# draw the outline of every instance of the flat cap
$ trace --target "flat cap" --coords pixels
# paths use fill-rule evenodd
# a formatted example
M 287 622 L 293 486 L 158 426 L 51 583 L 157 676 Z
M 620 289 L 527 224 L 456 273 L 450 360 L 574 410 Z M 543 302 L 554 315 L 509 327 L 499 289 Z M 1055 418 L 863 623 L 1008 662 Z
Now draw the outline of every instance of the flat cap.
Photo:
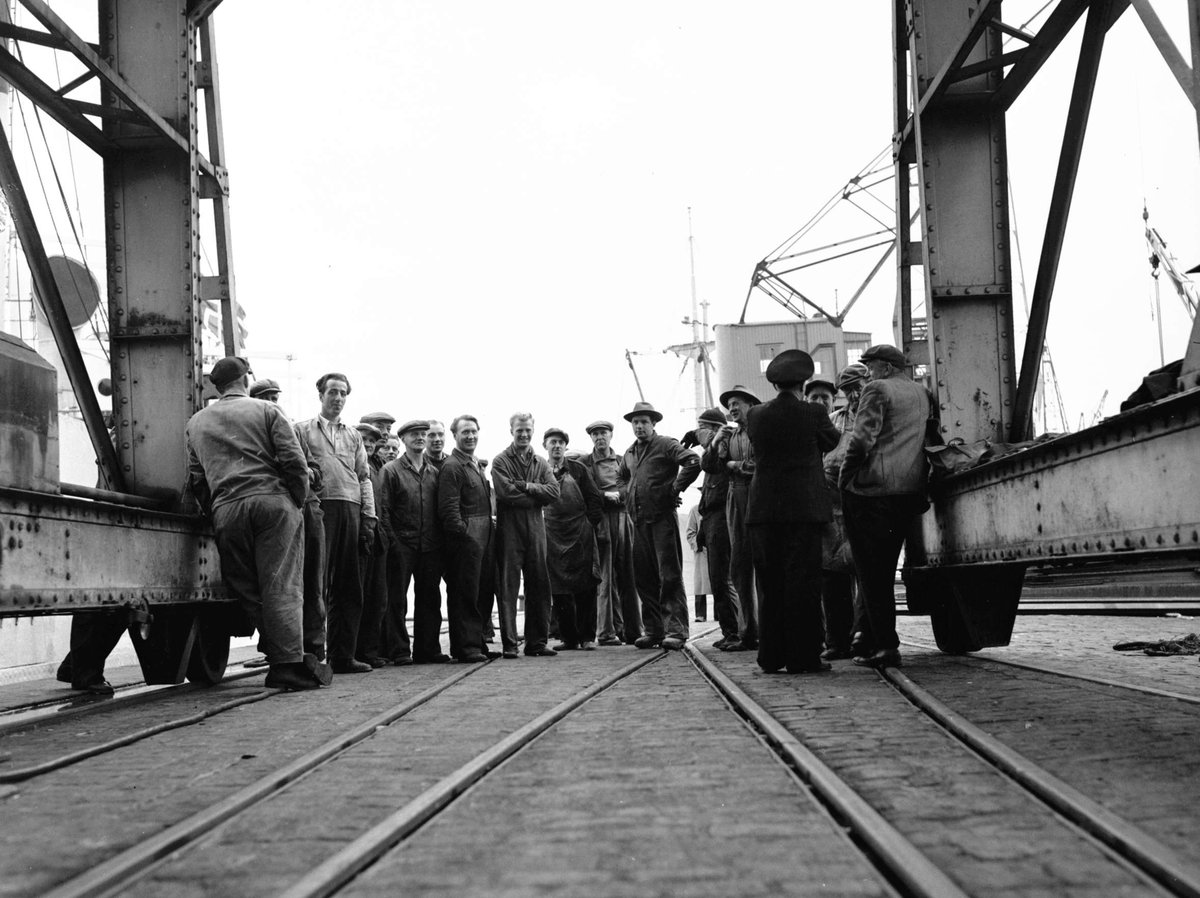
M 597 420 L 589 424 L 584 431 L 590 435 L 594 430 L 605 429 L 612 431 L 616 429 L 611 422 L 604 420 Z
M 421 430 L 428 430 L 430 423 L 427 419 L 414 419 L 406 422 L 398 428 L 397 435 L 401 437 L 410 432 Z
M 276 380 L 267 378 L 255 381 L 249 388 L 249 395 L 253 398 L 259 398 L 271 393 L 282 393 L 280 385 Z
M 811 377 L 815 369 L 814 361 L 809 354 L 796 348 L 779 353 L 775 356 L 767 367 L 765 374 L 768 381 L 773 384 L 799 384 Z
M 818 378 L 813 378 L 807 382 L 804 388 L 804 395 L 807 396 L 813 390 L 819 388 L 824 388 L 829 391 L 831 395 L 836 395 L 837 391 L 837 387 L 832 383 L 826 380 Z
M 360 421 L 374 425 L 385 433 L 389 430 L 392 424 L 396 421 L 395 417 L 385 412 L 371 412 L 360 417 Z
M 633 410 L 623 416 L 625 420 L 630 421 L 637 416 L 646 416 L 656 423 L 662 420 L 663 415 L 654 409 L 653 405 L 648 402 L 640 401 L 635 403 Z
M 877 344 L 869 347 L 861 356 L 860 360 L 864 362 L 875 360 L 886 361 L 898 367 L 903 367 L 907 365 L 907 360 L 903 352 L 891 344 Z
M 215 363 L 210 374 L 210 380 L 214 387 L 219 389 L 237 380 L 247 374 L 250 370 L 249 362 L 245 358 L 230 356 L 221 359 Z
M 569 436 L 566 431 L 556 427 L 551 427 L 544 432 L 543 439 L 543 445 L 550 437 L 555 436 L 560 437 L 565 443 L 569 444 Z
M 852 387 L 856 384 L 866 381 L 869 377 L 869 370 L 862 362 L 856 362 L 849 365 L 838 374 L 838 387 L 844 391 L 847 387 Z
M 718 425 L 718 426 L 727 423 L 727 417 L 722 410 L 718 408 L 710 408 L 701 412 L 698 417 L 698 421 Z
M 735 397 L 739 397 L 749 402 L 752 406 L 761 404 L 761 400 L 745 386 L 739 384 L 721 394 L 719 398 L 721 405 L 728 408 L 730 399 Z
M 365 437 L 370 436 L 377 440 L 383 439 L 384 435 L 380 429 L 371 423 L 359 421 L 355 426 L 359 433 Z

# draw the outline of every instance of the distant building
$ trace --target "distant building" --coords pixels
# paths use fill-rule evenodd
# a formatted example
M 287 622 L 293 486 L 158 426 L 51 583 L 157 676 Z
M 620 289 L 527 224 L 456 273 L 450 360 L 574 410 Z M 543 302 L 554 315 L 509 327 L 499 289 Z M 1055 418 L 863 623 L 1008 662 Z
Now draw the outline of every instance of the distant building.
M 721 393 L 737 384 L 745 385 L 765 401 L 774 395 L 774 390 L 765 377 L 766 367 L 778 353 L 790 349 L 799 349 L 811 354 L 815 364 L 815 377 L 836 383 L 838 373 L 858 359 L 871 343 L 871 333 L 844 331 L 822 318 L 770 322 L 715 325 L 716 367 Z

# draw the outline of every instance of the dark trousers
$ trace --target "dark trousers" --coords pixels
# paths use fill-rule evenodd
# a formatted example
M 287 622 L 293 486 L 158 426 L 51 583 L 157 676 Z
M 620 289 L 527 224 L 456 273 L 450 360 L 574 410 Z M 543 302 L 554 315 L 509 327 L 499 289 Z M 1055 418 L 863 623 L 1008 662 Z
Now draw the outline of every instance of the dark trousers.
M 384 536 L 378 526 L 370 555 L 360 551 L 359 561 L 363 598 L 363 611 L 361 616 L 356 649 L 356 658 L 363 661 L 382 657 L 383 650 L 385 617 L 388 605 L 387 562 L 387 553 Z
M 596 607 L 597 587 L 593 586 L 587 589 L 569 593 L 553 593 L 553 604 L 558 620 L 560 636 L 565 645 L 580 645 L 586 642 L 594 642 L 596 637 Z
M 854 618 L 855 614 L 853 593 L 854 577 L 850 571 L 840 571 L 824 570 L 822 574 L 822 607 L 824 622 L 824 642 L 828 649 L 848 650 L 854 630 Z
M 647 635 L 657 640 L 668 637 L 686 640 L 689 634 L 688 613 L 682 577 L 682 546 L 677 517 L 673 514 L 652 522 L 640 522 L 635 525 L 634 554 L 637 591 L 641 602 L 642 619 Z
M 326 656 L 326 609 L 324 592 L 325 562 L 325 546 L 324 515 L 320 502 L 314 498 L 310 498 L 303 507 L 304 538 L 303 591 L 304 596 L 303 619 L 303 637 L 304 651 L 312 654 L 322 662 Z
M 726 514 L 730 543 L 730 574 L 740 607 L 739 636 L 741 641 L 752 647 L 758 644 L 759 637 L 759 607 L 763 597 L 763 586 L 755 578 L 754 558 L 749 529 L 746 523 L 749 483 L 734 480 L 730 483 L 726 506 Z
M 701 518 L 701 528 L 705 542 L 704 547 L 713 599 L 714 615 L 725 638 L 739 637 L 739 619 L 738 596 L 730 575 L 730 545 L 728 528 L 724 506 L 714 509 L 706 509 Z M 698 615 L 701 606 L 699 597 L 697 603 Z
M 441 596 L 439 583 L 442 563 L 440 549 L 422 552 L 412 546 L 397 544 L 389 550 L 388 563 L 387 654 L 392 659 L 411 657 L 418 662 L 428 661 L 441 654 L 440 632 L 441 622 Z M 408 592 L 410 582 L 414 584 L 413 630 L 411 645 L 407 626 Z
M 363 609 L 363 597 L 360 579 L 358 542 L 361 508 L 359 504 L 344 500 L 323 500 L 326 558 L 325 593 L 328 613 L 328 657 L 331 662 L 344 663 L 355 659 L 358 633 Z
M 623 509 L 615 510 L 605 510 L 607 541 L 597 543 L 600 557 L 601 579 L 597 596 L 597 629 L 600 640 L 617 636 L 630 644 L 643 634 L 642 620 L 636 583 L 633 546 L 634 540 L 633 526 L 627 513 Z
M 122 609 L 88 612 L 79 612 L 72 615 L 69 652 L 60 665 L 57 674 L 57 679 L 70 682 L 75 686 L 85 687 L 103 681 L 105 662 L 127 629 L 127 611 Z
M 467 535 L 448 537 L 444 551 L 445 573 L 447 581 L 450 656 L 460 660 L 469 655 L 483 652 L 483 639 L 481 609 L 486 598 L 489 602 L 494 590 L 493 527 L 490 515 L 479 515 L 466 518 Z
M 549 633 L 552 597 L 546 559 L 546 544 L 542 509 L 505 508 L 498 518 L 496 545 L 497 594 L 499 598 L 501 639 L 504 651 L 512 651 L 517 649 L 516 613 L 518 593 L 523 579 L 525 603 L 525 653 L 546 647 Z
M 773 672 L 786 667 L 790 673 L 814 669 L 819 665 L 822 645 L 821 598 L 821 525 L 808 523 L 775 523 L 749 526 L 756 574 L 763 591 L 758 662 L 763 671 Z
M 919 495 L 866 496 L 844 491 L 842 495 L 847 533 L 854 559 L 860 589 L 875 650 L 898 649 L 894 590 L 896 570 L 900 552 L 909 528 L 926 506 L 924 497 Z

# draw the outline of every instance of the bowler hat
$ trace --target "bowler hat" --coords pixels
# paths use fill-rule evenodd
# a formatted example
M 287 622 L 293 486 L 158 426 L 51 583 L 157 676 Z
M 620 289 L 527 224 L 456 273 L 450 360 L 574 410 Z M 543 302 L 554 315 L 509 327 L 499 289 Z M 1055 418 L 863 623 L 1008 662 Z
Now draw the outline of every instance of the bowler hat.
M 209 378 L 214 387 L 219 389 L 234 382 L 245 375 L 250 371 L 249 361 L 240 357 L 230 356 L 221 359 L 215 363 L 210 374 Z
M 730 399 L 736 396 L 744 399 L 752 405 L 756 405 L 761 404 L 761 400 L 746 387 L 739 384 L 721 394 L 719 398 L 722 406 L 728 408 Z
M 253 398 L 259 398 L 271 393 L 280 393 L 281 389 L 280 385 L 276 380 L 267 378 L 255 381 L 249 388 L 249 395 Z
M 878 344 L 869 347 L 859 358 L 863 362 L 875 360 L 886 361 L 898 367 L 903 367 L 907 365 L 907 360 L 904 353 L 893 345 L 887 344 Z
M 387 433 L 392 425 L 397 419 L 386 412 L 372 412 L 359 417 L 361 422 L 372 424 L 380 429 L 383 433 Z
M 804 388 L 804 395 L 807 397 L 812 390 L 823 387 L 828 390 L 831 394 L 836 395 L 837 391 L 837 387 L 832 383 L 826 380 L 817 378 L 813 378 L 807 382 Z
M 727 418 L 722 410 L 714 407 L 701 412 L 698 417 L 698 422 L 713 424 L 719 426 L 727 423 Z
M 594 430 L 605 429 L 612 431 L 616 429 L 611 422 L 604 420 L 597 420 L 589 424 L 584 431 L 590 435 Z
M 801 350 L 791 349 L 780 353 L 775 356 L 767 367 L 765 374 L 768 381 L 773 384 L 799 384 L 811 377 L 815 369 L 814 361 L 809 354 Z
M 654 409 L 653 405 L 648 402 L 640 401 L 635 403 L 633 410 L 623 416 L 625 420 L 630 421 L 636 416 L 648 416 L 652 421 L 656 423 L 662 420 L 663 415 Z
M 398 428 L 397 435 L 401 437 L 410 432 L 420 430 L 429 430 L 429 421 L 425 419 L 414 419 L 406 422 Z
M 543 444 L 552 436 L 559 436 L 565 443 L 569 444 L 569 435 L 562 429 L 555 427 L 551 427 L 544 432 L 543 439 Z
M 383 438 L 383 432 L 377 427 L 370 423 L 361 421 L 354 426 L 363 437 L 369 436 L 378 440 Z

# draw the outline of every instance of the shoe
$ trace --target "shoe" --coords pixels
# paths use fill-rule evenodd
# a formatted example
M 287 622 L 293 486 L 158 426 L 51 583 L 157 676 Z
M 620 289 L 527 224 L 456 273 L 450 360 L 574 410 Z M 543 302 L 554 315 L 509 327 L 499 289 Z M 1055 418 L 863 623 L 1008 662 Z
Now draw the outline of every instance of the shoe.
M 339 674 L 365 673 L 375 670 L 370 664 L 354 660 L 340 661 L 329 662 L 333 672 Z
M 483 663 L 490 660 L 487 654 L 480 652 L 474 652 L 464 656 L 461 660 L 466 663 Z
M 581 644 L 580 649 L 586 651 L 592 651 L 596 650 L 597 646 L 595 642 L 591 641 L 586 641 Z
M 721 649 L 729 642 L 729 637 L 724 637 L 723 637 L 715 641 L 712 645 L 714 648 Z
M 865 633 L 859 631 L 854 634 L 852 638 L 849 650 L 851 657 L 863 657 L 871 655 L 875 652 L 874 646 Z
M 403 656 L 405 657 L 391 658 L 389 662 L 395 666 L 408 666 L 414 664 L 413 659 L 409 656 Z
M 639 649 L 652 649 L 660 647 L 661 639 L 653 636 L 643 636 L 638 638 L 634 641 L 634 645 Z
M 526 650 L 524 654 L 528 657 L 550 657 L 557 656 L 558 652 L 555 650 L 547 646 L 542 646 L 540 647 Z
M 519 658 L 519 654 L 518 650 L 514 649 L 505 649 L 502 654 L 502 658 L 511 660 Z
M 317 658 L 314 654 L 309 653 L 305 653 L 302 662 L 315 679 L 323 686 L 328 686 L 332 683 L 333 677 L 333 672 L 330 666 Z
M 487 656 L 489 660 L 494 660 L 502 657 L 502 652 L 490 650 L 485 649 L 484 654 Z
M 443 664 L 448 663 L 452 660 L 449 655 L 439 653 L 439 654 L 425 658 L 413 658 L 413 664 Z
M 580 648 L 579 644 L 562 642 L 553 646 L 554 651 L 563 651 L 576 650 Z
M 300 691 L 320 688 L 320 683 L 304 663 L 286 663 L 284 664 L 272 664 L 266 677 L 265 684 L 267 688 L 280 688 L 290 691 Z
M 826 649 L 821 652 L 820 658 L 825 661 L 838 660 L 854 657 L 849 649 L 832 647 Z
M 103 678 L 89 683 L 71 683 L 71 689 L 84 692 L 98 696 L 112 696 L 114 693 L 114 688 L 105 680 Z
M 722 645 L 720 650 L 726 652 L 740 652 L 750 650 L 750 646 L 736 639 L 731 638 Z
M 852 662 L 856 665 L 875 668 L 894 667 L 902 666 L 901 656 L 898 649 L 881 649 L 869 655 L 854 657 Z
M 380 668 L 390 663 L 402 663 L 402 662 L 384 658 L 379 656 L 371 656 L 355 659 L 361 663 L 365 663 L 369 665 L 374 669 Z
M 599 645 L 604 646 L 619 646 L 625 644 L 619 637 L 611 636 L 599 640 Z
M 685 641 L 684 639 L 676 637 L 666 637 L 660 642 L 661 648 L 670 650 L 679 651 L 684 647 Z
M 269 665 L 269 663 L 265 656 L 262 656 L 244 661 L 243 666 L 247 668 L 254 668 L 265 667 Z
M 788 673 L 797 674 L 803 674 L 823 672 L 832 670 L 832 665 L 823 661 L 819 661 L 814 665 L 810 665 L 794 668 L 788 668 Z

